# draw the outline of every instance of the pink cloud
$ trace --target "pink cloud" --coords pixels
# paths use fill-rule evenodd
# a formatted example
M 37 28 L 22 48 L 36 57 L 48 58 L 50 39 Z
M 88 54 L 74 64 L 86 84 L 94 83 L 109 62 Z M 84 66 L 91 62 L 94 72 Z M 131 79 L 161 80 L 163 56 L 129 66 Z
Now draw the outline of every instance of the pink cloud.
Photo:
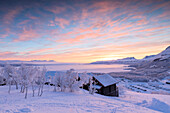
M 97 33 L 87 33 L 85 34 L 79 35 L 74 38 L 70 38 L 63 41 L 65 42 L 72 43 L 79 42 L 84 39 L 98 38 L 105 35 Z
M 4 59 L 2 58 L 8 58 L 15 57 L 17 53 L 18 52 L 11 52 L 7 51 L 5 52 L 0 52 L 0 58 Z
M 7 34 L 2 34 L 1 36 L 0 34 L 0 38 L 5 38 L 9 35 Z
M 53 38 L 49 38 L 49 40 L 53 40 L 54 41 L 55 40 L 57 42 L 65 42 L 66 39 L 66 41 L 70 39 L 69 38 L 73 37 L 77 37 L 77 35 L 84 34 L 94 31 L 92 29 L 92 27 L 82 28 L 75 27 L 77 28 L 71 29 L 73 30 L 66 33 L 59 33 L 61 32 L 57 29 L 51 30 L 50 33 L 52 37 Z
M 149 23 L 146 19 L 142 19 L 138 21 L 137 20 L 137 25 L 145 25 Z
M 66 19 L 57 17 L 56 16 L 54 21 L 50 21 L 50 22 L 49 26 L 53 26 L 58 25 L 62 28 L 64 29 L 66 25 L 69 25 L 71 23 Z
M 170 5 L 170 1 L 166 1 L 168 2 L 161 3 L 157 5 L 153 8 L 152 8 L 151 12 L 161 8 L 168 9 L 170 9 L 169 7 Z
M 64 7 L 57 6 L 53 7 L 49 7 L 45 9 L 55 14 L 58 14 L 66 10 L 66 8 Z
M 24 29 L 24 31 L 22 33 L 18 34 L 18 37 L 20 37 L 13 40 L 14 42 L 27 41 L 32 40 L 38 38 L 40 38 L 42 36 L 36 32 L 36 31 L 32 29 L 28 30 Z
M 42 48 L 44 49 L 39 49 L 34 51 L 24 52 L 21 54 L 28 54 L 29 55 L 34 54 L 45 53 L 55 49 L 56 48 Z
M 9 34 L 12 34 L 9 28 L 7 28 L 3 31 L 5 31 L 5 33 L 0 35 L 0 38 L 7 38 L 5 37 L 9 36 Z
M 39 17 L 34 16 L 30 14 L 27 14 L 27 17 L 33 20 L 39 19 Z
M 25 20 L 19 23 L 17 24 L 20 25 L 27 24 L 30 20 Z
M 117 7 L 118 9 L 118 5 L 120 5 L 120 2 L 110 1 L 100 1 L 96 2 L 90 6 L 88 7 L 91 8 L 96 8 L 93 13 L 97 12 L 96 13 L 96 14 L 101 13 L 109 12 L 110 11 L 114 11 Z
M 19 7 L 18 8 L 9 10 L 8 13 L 7 12 L 3 18 L 4 23 L 9 24 L 11 23 L 18 13 L 19 14 L 21 12 L 23 8 Z
M 134 25 L 131 24 L 127 25 L 117 26 L 113 27 L 112 31 L 120 31 L 131 28 L 131 27 Z
M 151 19 L 151 21 L 155 22 L 159 22 L 161 20 L 168 20 L 170 17 L 169 13 L 170 15 L 170 10 L 166 10 L 161 14 L 159 15 L 154 18 Z
M 166 28 L 170 28 L 170 24 L 169 26 L 165 26 L 157 27 L 149 28 L 137 31 L 140 32 L 146 32 L 158 30 Z
M 92 39 L 99 38 L 105 35 L 106 34 L 102 34 L 100 31 L 100 29 L 94 30 L 93 31 L 93 26 L 85 28 L 77 28 L 77 27 L 73 29 L 72 30 L 72 31 L 65 33 L 61 34 L 56 30 L 51 32 L 54 33 L 53 36 L 54 34 L 53 38 L 56 42 L 60 42 L 73 43 L 79 43 L 87 39 Z M 49 40 L 51 40 L 50 38 Z
M 111 35 L 110 39 L 112 36 L 112 38 L 116 38 L 126 36 L 130 35 L 129 34 L 128 32 L 124 32 L 122 33 L 118 33 Z

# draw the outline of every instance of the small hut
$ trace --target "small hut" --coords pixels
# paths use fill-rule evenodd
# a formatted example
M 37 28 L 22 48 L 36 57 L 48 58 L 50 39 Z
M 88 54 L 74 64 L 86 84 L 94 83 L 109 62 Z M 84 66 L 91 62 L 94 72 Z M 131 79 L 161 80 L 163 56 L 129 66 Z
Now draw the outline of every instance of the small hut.
M 118 97 L 119 96 L 118 87 L 117 88 L 116 83 L 118 83 L 118 80 L 115 79 L 108 74 L 103 74 L 105 75 L 93 76 L 94 81 L 95 79 L 96 84 L 94 85 L 95 89 L 96 87 L 97 93 L 108 96 L 117 96 Z

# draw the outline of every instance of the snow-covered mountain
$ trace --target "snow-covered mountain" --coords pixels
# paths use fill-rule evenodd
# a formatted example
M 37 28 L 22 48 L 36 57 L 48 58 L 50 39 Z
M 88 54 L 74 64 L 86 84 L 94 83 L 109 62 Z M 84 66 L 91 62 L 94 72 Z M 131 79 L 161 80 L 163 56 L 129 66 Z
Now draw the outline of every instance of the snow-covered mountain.
M 144 60 L 151 59 L 149 58 L 153 58 L 157 55 L 148 55 L 150 56 L 146 56 L 142 59 Z
M 168 47 L 163 51 L 155 56 L 155 58 L 161 58 L 162 60 L 165 59 L 169 59 L 170 57 L 170 46 Z
M 158 54 L 154 56 L 149 58 L 146 60 L 147 59 L 142 59 L 141 62 L 134 64 L 129 65 L 136 68 L 135 69 L 134 72 L 138 73 L 142 73 L 140 74 L 143 75 L 148 76 L 152 78 L 157 78 L 162 79 L 168 76 L 170 76 L 169 72 L 170 68 L 170 46 L 165 49 L 165 50 Z
M 143 59 L 137 59 L 133 57 L 129 57 L 121 59 L 115 60 L 103 61 L 99 61 L 93 62 L 90 64 L 115 64 L 113 63 L 118 64 L 126 64 L 141 63 L 147 61 L 148 62 L 149 61 L 150 62 L 156 59 L 160 59 L 161 60 L 170 58 L 170 46 L 168 47 L 163 51 L 160 53 L 156 55 L 145 56 Z
M 138 67 L 146 67 L 144 68 L 151 67 L 149 68 L 153 67 L 157 68 L 155 67 L 160 68 L 169 68 L 170 66 L 170 46 L 165 49 L 165 50 L 158 54 L 152 57 L 145 59 L 143 59 L 143 61 L 140 65 L 139 63 L 140 66 Z
M 156 55 L 152 55 L 144 57 L 142 60 L 151 60 L 152 61 L 159 58 L 162 59 L 166 59 L 170 57 L 170 46 L 167 47 L 167 48 L 160 53 Z
M 138 60 L 134 57 L 126 57 L 128 58 L 118 59 L 121 60 Z
M 90 63 L 92 64 L 128 64 L 131 63 L 129 64 L 139 62 L 139 60 L 138 60 L 134 57 L 129 57 L 125 58 L 116 60 L 102 61 L 98 61 Z
M 128 64 L 131 63 L 129 64 L 139 62 L 139 60 L 138 60 L 134 57 L 126 57 L 128 58 L 119 59 L 115 61 L 114 62 L 114 63 L 123 64 Z
M 159 54 L 157 55 L 165 56 L 170 55 L 170 47 L 169 45 L 166 49 Z

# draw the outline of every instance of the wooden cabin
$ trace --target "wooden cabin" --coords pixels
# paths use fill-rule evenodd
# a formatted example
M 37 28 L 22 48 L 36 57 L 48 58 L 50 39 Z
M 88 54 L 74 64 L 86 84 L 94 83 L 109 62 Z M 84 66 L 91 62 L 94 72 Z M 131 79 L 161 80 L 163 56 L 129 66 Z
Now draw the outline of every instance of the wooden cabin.
M 118 86 L 117 88 L 116 83 L 118 83 L 118 81 L 108 74 L 103 74 L 105 75 L 93 76 L 94 81 L 95 79 L 96 84 L 94 85 L 95 89 L 96 87 L 97 93 L 108 96 L 114 96 L 118 97 L 119 95 Z

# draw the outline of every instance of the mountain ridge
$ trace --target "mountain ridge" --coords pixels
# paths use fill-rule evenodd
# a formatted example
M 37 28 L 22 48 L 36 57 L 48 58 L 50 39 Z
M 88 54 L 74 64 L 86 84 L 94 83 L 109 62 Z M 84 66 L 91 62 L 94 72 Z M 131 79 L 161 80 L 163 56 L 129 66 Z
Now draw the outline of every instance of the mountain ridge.
M 146 56 L 142 59 L 137 59 L 134 57 L 128 57 L 116 60 L 101 61 L 92 62 L 91 64 L 115 64 L 113 63 L 117 64 L 116 63 L 120 64 L 124 64 L 135 63 L 140 62 L 138 63 L 145 61 L 152 61 L 158 58 L 163 59 L 169 58 L 170 56 L 170 47 L 169 45 L 166 49 L 159 53 L 155 55 L 150 55 Z

